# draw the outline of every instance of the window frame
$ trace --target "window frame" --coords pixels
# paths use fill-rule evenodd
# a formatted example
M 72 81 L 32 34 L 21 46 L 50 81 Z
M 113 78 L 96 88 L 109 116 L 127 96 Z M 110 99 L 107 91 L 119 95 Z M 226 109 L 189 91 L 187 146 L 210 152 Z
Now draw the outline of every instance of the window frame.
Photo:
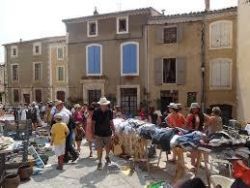
M 117 17 L 116 20 L 116 33 L 119 34 L 128 34 L 129 32 L 129 17 L 127 16 L 120 16 L 122 17 Z M 120 22 L 119 21 L 123 19 L 127 20 L 126 21 L 126 31 L 119 31 L 119 24 Z
M 43 78 L 42 72 L 43 74 L 43 69 L 42 62 L 33 62 L 33 81 L 36 82 L 41 82 Z M 41 69 L 40 72 L 41 76 L 39 80 L 36 80 L 35 77 L 36 77 L 35 72 L 35 66 L 36 64 L 40 64 Z
M 15 63 L 16 64 L 11 64 L 11 81 L 14 82 L 19 82 L 19 64 Z M 17 73 L 17 80 L 14 80 L 13 77 L 14 76 L 13 71 L 13 66 L 17 66 L 17 70 L 18 68 Z
M 33 55 L 36 56 L 43 54 L 42 53 L 42 46 L 41 42 L 37 42 L 33 43 Z M 40 47 L 39 48 L 39 52 L 37 54 L 36 50 L 36 46 Z
M 163 38 L 162 36 L 163 40 L 163 44 L 171 45 L 172 44 L 177 44 L 178 42 L 178 26 L 176 25 L 171 25 L 169 26 L 165 26 L 163 29 L 163 34 L 162 32 Z M 170 28 L 176 28 L 176 42 L 170 43 L 165 42 L 165 29 L 169 29 Z
M 175 57 L 163 57 L 162 60 L 162 84 L 177 84 L 178 73 L 177 66 L 177 58 Z M 164 71 L 163 73 L 164 67 L 164 59 L 175 59 L 175 82 L 171 83 L 168 83 L 164 82 L 164 74 L 163 76 Z
M 211 60 L 209 66 L 210 70 L 209 71 L 209 77 L 210 75 L 209 82 L 209 89 L 212 90 L 231 90 L 232 88 L 232 81 L 233 73 L 232 66 L 233 62 L 232 59 L 228 58 L 218 58 Z M 212 72 L 213 68 L 212 70 L 213 65 L 220 62 L 221 60 L 225 60 L 228 61 L 229 65 L 229 81 L 230 85 L 229 87 L 215 86 L 212 85 L 212 78 L 213 74 Z
M 139 49 L 140 51 L 139 42 L 131 41 L 128 42 L 124 42 L 120 44 L 120 56 L 121 76 L 139 76 L 140 62 L 140 58 L 139 56 L 140 54 Z M 136 66 L 137 70 L 136 73 L 124 73 L 123 70 L 123 48 L 125 45 L 129 45 L 128 44 L 132 44 L 136 45 L 136 49 L 137 51 L 136 56 L 137 54 L 136 61 Z
M 66 77 L 65 73 L 66 75 L 65 66 L 61 65 L 57 65 L 56 68 L 56 81 L 59 82 L 65 82 L 66 79 L 64 78 Z M 59 80 L 59 70 L 58 72 L 59 68 L 62 68 L 63 70 L 63 80 Z
M 14 46 L 11 46 L 10 54 L 11 58 L 17 58 L 18 56 L 18 46 L 16 45 L 12 45 Z M 14 54 L 12 53 L 15 48 L 16 52 L 16 55 L 12 55 Z
M 102 44 L 95 43 L 91 43 L 93 44 L 90 44 L 86 46 L 86 75 L 89 76 L 102 76 L 103 74 L 103 48 Z M 88 60 L 88 50 L 90 47 L 94 47 L 92 46 L 96 46 L 100 47 L 100 73 L 89 73 L 88 66 L 89 68 L 88 63 L 89 63 Z
M 98 21 L 96 20 L 91 20 L 93 21 L 88 21 L 87 24 L 87 35 L 89 38 L 93 37 L 97 37 L 98 35 Z M 95 23 L 96 27 L 96 31 L 95 35 L 91 35 L 90 32 L 90 24 L 93 24 L 91 23 Z
M 56 52 L 57 50 L 57 60 L 64 60 L 64 47 L 62 46 L 57 46 L 56 50 L 57 48 Z M 62 49 L 62 58 L 59 58 L 58 53 L 59 55 L 58 50 L 61 49 Z
M 210 50 L 223 49 L 231 49 L 233 45 L 233 21 L 231 20 L 220 20 L 212 22 L 209 25 L 209 48 Z M 212 26 L 213 26 L 217 24 L 221 24 L 222 23 L 229 23 L 230 25 L 230 45 L 225 47 L 224 46 L 214 47 L 212 45 Z

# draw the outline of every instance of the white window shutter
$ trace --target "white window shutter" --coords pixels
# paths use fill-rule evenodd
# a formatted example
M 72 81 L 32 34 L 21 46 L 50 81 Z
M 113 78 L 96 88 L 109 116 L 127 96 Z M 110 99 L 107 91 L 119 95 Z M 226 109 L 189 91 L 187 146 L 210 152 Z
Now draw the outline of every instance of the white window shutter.
M 186 71 L 187 73 L 186 69 L 187 65 L 186 67 L 186 58 L 182 57 L 178 57 L 180 58 L 176 58 L 176 74 L 177 72 L 176 82 L 177 84 L 182 85 L 186 83 Z
M 156 58 L 154 61 L 154 68 L 155 80 L 155 84 L 157 85 L 161 85 L 163 81 L 163 62 L 162 58 Z
M 163 44 L 164 42 L 164 27 L 160 26 L 157 26 L 156 29 L 156 42 L 160 44 Z
M 221 76 L 221 87 L 226 87 L 226 88 L 230 87 L 230 63 L 226 60 L 222 60 L 220 64 Z
M 177 42 L 181 43 L 180 42 L 182 41 L 183 37 L 183 25 L 178 25 L 177 30 Z

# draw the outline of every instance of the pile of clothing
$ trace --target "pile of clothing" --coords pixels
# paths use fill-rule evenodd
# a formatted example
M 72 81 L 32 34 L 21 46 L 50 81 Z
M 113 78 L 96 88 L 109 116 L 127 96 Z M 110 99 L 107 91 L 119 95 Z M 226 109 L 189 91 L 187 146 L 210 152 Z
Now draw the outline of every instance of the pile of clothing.
M 14 143 L 14 140 L 10 137 L 0 136 L 0 150 L 3 150 L 8 148 L 8 147 Z

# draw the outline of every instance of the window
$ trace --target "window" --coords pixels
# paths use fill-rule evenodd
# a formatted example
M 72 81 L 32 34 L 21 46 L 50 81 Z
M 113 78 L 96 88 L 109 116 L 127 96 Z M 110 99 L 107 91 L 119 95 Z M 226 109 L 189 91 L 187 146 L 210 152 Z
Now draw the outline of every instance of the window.
M 35 101 L 39 103 L 42 102 L 42 90 L 40 89 L 35 89 Z
M 18 81 L 19 77 L 19 66 L 17 65 L 12 65 L 12 81 Z
M 119 34 L 128 33 L 129 29 L 128 31 L 128 17 L 119 17 L 121 18 L 117 18 L 117 34 Z
M 41 55 L 41 43 L 39 42 L 37 42 L 33 44 L 33 55 Z
M 177 27 L 168 27 L 164 28 L 163 32 L 164 38 L 164 43 L 176 43 L 177 41 Z
M 137 112 L 137 88 L 121 88 L 120 93 L 121 91 L 121 107 L 124 112 L 129 115 L 135 116 Z
M 139 75 L 139 43 L 135 42 L 129 42 L 127 43 L 122 43 L 121 46 L 121 75 Z
M 59 60 L 63 60 L 64 58 L 64 48 L 62 47 L 58 47 L 57 50 L 57 59 Z
M 42 79 L 42 64 L 40 63 L 34 63 L 33 68 L 33 72 L 34 78 L 33 76 L 34 81 L 41 81 Z
M 91 44 L 86 47 L 86 62 L 87 75 L 96 76 L 102 75 L 102 46 L 98 44 Z
M 197 102 L 197 93 L 195 92 L 188 92 L 187 95 L 187 107 L 189 107 L 192 103 Z
M 210 65 L 210 87 L 213 89 L 230 89 L 231 87 L 231 67 L 232 61 L 229 59 L 216 59 L 212 61 Z
M 60 100 L 64 102 L 65 102 L 65 100 L 66 96 L 65 91 L 57 91 L 56 94 L 56 99 Z
M 88 37 L 94 37 L 98 35 L 98 28 L 97 21 L 91 21 L 87 23 L 88 25 L 87 24 Z
M 176 83 L 176 59 L 174 58 L 167 58 L 163 59 L 163 83 Z
M 64 76 L 65 78 L 64 73 L 64 67 L 62 66 L 58 66 L 57 69 L 57 81 L 64 81 Z
M 11 57 L 13 58 L 18 57 L 18 50 L 17 46 L 11 46 Z
M 211 49 L 222 48 L 231 48 L 232 46 L 232 21 L 228 21 L 224 20 L 225 21 L 217 21 L 210 24 L 210 47 Z
M 13 89 L 13 101 L 14 103 L 18 103 L 20 101 L 19 94 L 19 90 L 17 89 Z

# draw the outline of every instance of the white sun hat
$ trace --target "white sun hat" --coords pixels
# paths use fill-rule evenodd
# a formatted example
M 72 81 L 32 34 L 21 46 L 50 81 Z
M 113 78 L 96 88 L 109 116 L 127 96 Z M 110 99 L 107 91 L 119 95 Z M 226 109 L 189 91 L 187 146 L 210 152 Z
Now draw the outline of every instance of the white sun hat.
M 100 105 L 109 105 L 110 103 L 110 101 L 105 98 L 107 97 L 104 97 L 100 98 L 100 99 L 97 103 Z

